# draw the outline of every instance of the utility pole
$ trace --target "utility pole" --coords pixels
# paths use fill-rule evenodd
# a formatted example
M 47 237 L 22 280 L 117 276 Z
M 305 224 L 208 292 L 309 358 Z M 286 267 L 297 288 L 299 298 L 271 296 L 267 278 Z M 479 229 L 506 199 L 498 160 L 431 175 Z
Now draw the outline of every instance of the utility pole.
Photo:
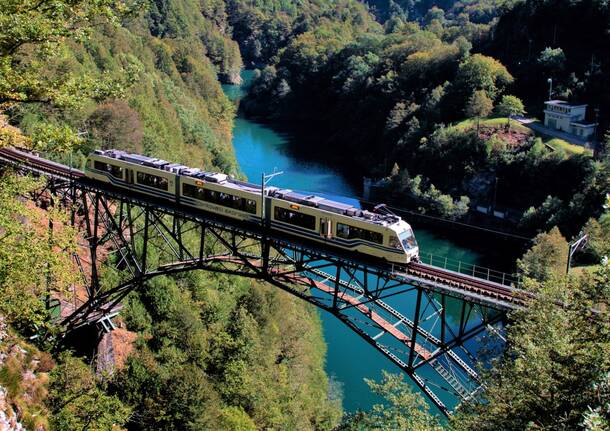
M 274 167 L 274 173 L 266 175 L 264 172 L 261 175 L 261 226 L 264 227 L 265 225 L 265 186 L 276 176 L 283 174 L 283 171 L 276 171 Z
M 496 209 L 497 201 L 497 191 L 499 178 L 496 175 L 495 179 L 494 188 L 493 207 L 493 211 L 497 210 Z
M 553 81 L 552 78 L 548 78 L 547 82 L 549 83 L 549 101 L 552 100 L 553 85 Z
M 573 256 L 577 251 L 581 250 L 586 246 L 588 239 L 588 235 L 581 232 L 578 239 L 570 243 L 569 242 L 568 256 L 567 261 L 566 274 L 568 274 L 571 267 L 571 261 Z
M 593 138 L 593 146 L 594 158 L 597 159 L 599 155 L 599 140 L 598 136 L 599 122 L 599 114 L 600 108 L 596 108 L 594 109 L 595 113 L 595 128 Z

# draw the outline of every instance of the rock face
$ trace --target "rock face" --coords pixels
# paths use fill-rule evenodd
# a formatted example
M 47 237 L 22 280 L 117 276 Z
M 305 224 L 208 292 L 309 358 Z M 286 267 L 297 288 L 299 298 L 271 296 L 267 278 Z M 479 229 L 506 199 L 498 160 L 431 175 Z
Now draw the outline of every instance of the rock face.
M 6 390 L 0 386 L 0 431 L 26 431 L 25 427 L 17 420 L 17 416 L 14 410 L 8 403 L 6 399 Z
M 25 429 L 21 423 L 17 419 L 17 415 L 7 400 L 7 392 L 4 387 L 0 386 L 0 431 L 25 431 Z M 6 323 L 1 315 L 0 317 L 0 347 L 4 343 L 8 335 Z M 8 355 L 2 348 L 0 351 L 0 367 L 2 367 Z
M 241 71 L 240 67 L 235 69 L 228 72 L 222 73 L 219 74 L 219 79 L 222 83 L 234 85 L 241 85 L 243 81 L 243 80 L 240 73 Z
M 98 375 L 102 374 L 111 375 L 117 370 L 122 369 L 129 354 L 133 351 L 135 342 L 137 338 L 137 334 L 120 327 L 108 333 L 104 334 L 98 345 L 98 350 L 96 365 L 96 371 Z

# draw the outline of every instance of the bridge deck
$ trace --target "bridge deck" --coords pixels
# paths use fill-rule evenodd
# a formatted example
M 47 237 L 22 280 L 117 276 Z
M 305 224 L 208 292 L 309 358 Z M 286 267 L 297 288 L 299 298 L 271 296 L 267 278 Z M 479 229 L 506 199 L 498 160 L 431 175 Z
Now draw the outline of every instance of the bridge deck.
M 397 278 L 401 278 L 408 282 L 418 283 L 433 290 L 439 290 L 455 296 L 469 299 L 491 307 L 503 309 L 513 309 L 523 307 L 532 294 L 513 287 L 474 277 L 441 268 L 414 262 L 406 267 L 406 272 L 396 271 L 391 266 L 387 266 L 387 271 Z M 32 170 L 44 174 L 48 174 L 70 181 L 80 181 L 86 179 L 82 171 L 26 153 L 9 148 L 1 148 L 0 153 L 0 158 L 9 163 L 25 165 Z M 114 193 L 127 195 L 135 199 L 142 198 L 140 194 L 122 188 L 112 187 Z M 179 205 L 173 204 L 183 212 L 190 212 L 195 218 L 202 217 L 203 212 Z M 296 243 L 302 243 L 303 239 L 297 237 L 288 239 Z M 261 228 L 252 226 L 253 232 L 257 235 Z M 350 257 L 357 260 L 362 258 L 360 255 Z M 102 185 L 107 188 L 107 184 Z

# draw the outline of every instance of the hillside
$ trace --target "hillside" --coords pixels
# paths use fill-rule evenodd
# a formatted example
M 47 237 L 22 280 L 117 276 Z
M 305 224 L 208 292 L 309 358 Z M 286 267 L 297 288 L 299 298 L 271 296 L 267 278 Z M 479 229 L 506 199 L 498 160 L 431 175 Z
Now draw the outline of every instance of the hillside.
M 340 400 L 329 399 L 328 382 L 323 370 L 325 349 L 317 312 L 291 296 L 250 280 L 198 272 L 178 277 L 160 277 L 150 282 L 141 294 L 133 293 L 126 301 L 121 325 L 132 331 L 133 350 L 112 376 L 94 374 L 89 366 L 94 356 L 79 359 L 64 351 L 72 346 L 41 339 L 39 345 L 24 348 L 35 353 L 40 349 L 53 353 L 32 407 L 22 401 L 30 389 L 22 380 L 36 365 L 30 365 L 33 353 L 17 358 L 10 368 L 0 368 L 0 386 L 11 385 L 3 411 L 29 423 L 31 410 L 38 414 L 37 430 L 112 429 L 146 430 L 205 429 L 223 430 L 290 429 L 331 429 L 341 416 Z M 80 166 L 92 148 L 115 148 L 141 152 L 206 168 L 239 174 L 231 146 L 231 132 L 235 108 L 222 92 L 220 81 L 235 81 L 242 63 L 237 44 L 231 38 L 223 2 L 145 2 L 142 6 L 123 14 L 126 3 L 108 1 L 98 10 L 86 2 L 55 2 L 52 9 L 39 8 L 37 1 L 27 5 L 0 1 L 0 23 L 13 22 L 14 33 L 0 32 L 0 65 L 8 72 L 0 76 L 0 100 L 9 125 L 1 120 L 0 145 L 29 146 L 62 161 Z M 0 175 L 0 230 L 4 235 L 0 248 L 0 312 L 9 324 L 28 335 L 40 324 L 52 332 L 56 330 L 42 299 L 47 288 L 65 295 L 77 273 L 69 264 L 70 253 L 55 253 L 76 248 L 76 237 L 53 236 L 54 243 L 47 237 L 45 217 L 29 210 L 19 197 L 42 184 L 17 179 L 8 171 Z M 111 286 L 122 277 L 111 255 L 104 264 L 103 286 Z M 35 33 L 20 32 L 18 24 L 36 23 Z M 68 221 L 59 210 L 54 223 L 61 226 Z M 31 256 L 16 266 L 15 256 Z M 53 284 L 42 274 L 52 273 Z
M 531 234 L 558 224 L 566 235 L 574 235 L 590 216 L 599 216 L 608 183 L 609 162 L 596 163 L 584 153 L 559 151 L 532 140 L 517 147 L 497 133 L 478 134 L 470 130 L 456 130 L 448 126 L 464 119 L 522 114 L 526 111 L 536 114 L 535 100 L 544 98 L 548 86 L 532 87 L 527 80 L 544 76 L 509 66 L 524 61 L 518 54 L 504 65 L 499 54 L 519 33 L 509 27 L 523 20 L 515 14 L 533 13 L 543 19 L 539 8 L 552 7 L 553 2 L 522 2 L 497 2 L 494 14 L 502 11 L 507 14 L 484 25 L 473 22 L 467 13 L 454 17 L 437 8 L 421 21 L 388 21 L 383 31 L 354 27 L 347 24 L 322 25 L 293 38 L 268 67 L 263 68 L 242 105 L 245 113 L 292 127 L 302 139 L 303 152 L 340 167 L 357 182 L 364 176 L 389 179 L 392 184 L 391 192 L 396 205 L 452 218 L 465 217 L 471 204 L 483 206 L 499 205 L 515 213 L 510 226 Z M 595 91 L 604 80 L 596 75 L 585 81 L 576 80 L 568 93 L 573 94 Z M 563 4 L 558 13 L 568 21 L 571 8 L 585 8 L 586 1 Z M 606 31 L 607 23 L 598 19 L 594 33 Z M 470 2 L 471 12 L 489 3 Z M 556 92 L 564 92 L 563 81 L 556 80 Z M 466 6 L 466 2 L 452 4 L 449 11 Z M 567 206 L 573 200 L 581 202 L 580 206 Z M 528 78 L 513 75 L 513 71 L 525 74 Z M 590 54 L 597 58 L 596 44 Z M 540 69 L 530 63 L 528 71 Z M 526 107 L 516 95 L 523 95 Z M 602 90 L 596 97 L 606 97 Z

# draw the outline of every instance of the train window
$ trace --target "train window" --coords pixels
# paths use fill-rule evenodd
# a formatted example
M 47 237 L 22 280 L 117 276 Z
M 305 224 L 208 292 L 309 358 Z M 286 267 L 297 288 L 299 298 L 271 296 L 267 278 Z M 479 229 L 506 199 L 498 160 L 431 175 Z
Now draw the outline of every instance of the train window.
M 243 199 L 245 202 L 244 207 L 244 211 L 245 211 L 252 214 L 256 214 L 256 201 L 251 199 Z
M 163 190 L 168 190 L 168 181 L 166 178 L 154 175 L 141 172 L 137 172 L 137 183 L 156 188 Z
M 183 184 L 183 194 L 186 196 L 227 207 L 254 214 L 256 213 L 256 201 L 222 192 L 218 192 L 213 190 L 205 189 L 188 184 Z
M 402 247 L 401 243 L 398 238 L 394 235 L 392 235 L 391 237 L 390 235 L 390 239 L 389 243 L 390 247 L 397 249 L 402 249 Z
M 102 162 L 96 160 L 95 162 L 94 160 L 94 169 L 110 173 L 112 175 L 118 178 L 123 178 L 123 168 L 120 167 L 115 165 L 109 164 Z
M 399 234 L 399 236 L 403 245 L 406 249 L 413 248 L 417 247 L 417 242 L 411 229 L 407 229 Z
M 275 207 L 274 212 L 274 219 L 280 221 L 312 230 L 315 230 L 315 217 L 313 216 L 286 209 L 278 207 Z
M 205 196 L 204 189 L 190 184 L 184 183 L 183 186 L 183 195 L 185 196 L 194 198 L 200 200 L 205 200 Z
M 337 236 L 341 238 L 348 239 L 362 239 L 366 241 L 381 244 L 383 243 L 383 236 L 381 233 L 368 230 L 348 225 L 341 223 L 337 223 Z

